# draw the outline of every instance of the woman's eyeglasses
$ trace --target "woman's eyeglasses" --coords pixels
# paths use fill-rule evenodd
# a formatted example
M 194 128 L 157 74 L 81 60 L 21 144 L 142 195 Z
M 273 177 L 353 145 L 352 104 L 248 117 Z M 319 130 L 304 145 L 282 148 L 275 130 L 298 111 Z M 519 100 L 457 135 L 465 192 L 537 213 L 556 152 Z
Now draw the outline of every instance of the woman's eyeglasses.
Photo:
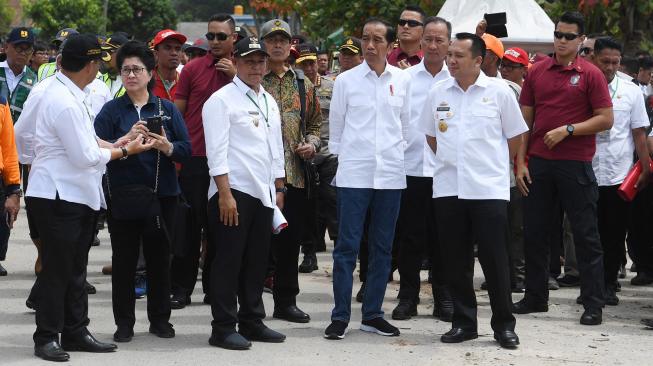
M 128 77 L 132 72 L 135 76 L 139 76 L 145 69 L 145 67 L 136 67 L 128 68 L 126 67 L 121 69 L 121 75 L 125 77 Z

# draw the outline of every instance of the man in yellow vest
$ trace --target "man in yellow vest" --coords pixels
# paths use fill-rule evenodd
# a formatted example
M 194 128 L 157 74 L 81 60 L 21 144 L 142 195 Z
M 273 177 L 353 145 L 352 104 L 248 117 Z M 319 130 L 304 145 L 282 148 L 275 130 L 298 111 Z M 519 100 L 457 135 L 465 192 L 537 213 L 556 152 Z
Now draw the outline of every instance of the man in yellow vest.
M 118 49 L 129 40 L 125 33 L 121 32 L 117 32 L 106 39 L 106 41 L 101 45 L 102 49 L 107 54 L 102 59 L 104 63 L 104 68 L 105 72 L 101 74 L 100 79 L 104 81 L 114 98 L 122 96 L 125 92 L 116 63 L 115 55 Z
M 52 47 L 59 50 L 64 41 L 71 35 L 79 34 L 79 32 L 72 28 L 64 28 L 57 33 L 54 40 L 51 43 Z M 52 61 L 54 62 L 47 63 L 40 66 L 37 73 L 39 82 L 48 77 L 53 75 L 57 70 L 57 65 L 56 61 Z

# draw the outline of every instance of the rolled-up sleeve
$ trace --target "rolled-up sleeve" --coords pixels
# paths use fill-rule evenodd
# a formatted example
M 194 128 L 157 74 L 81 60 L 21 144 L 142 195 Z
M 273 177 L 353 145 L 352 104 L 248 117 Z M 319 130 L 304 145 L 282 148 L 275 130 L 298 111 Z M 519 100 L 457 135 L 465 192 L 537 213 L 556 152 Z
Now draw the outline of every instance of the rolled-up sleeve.
M 336 155 L 339 154 L 339 147 L 341 140 L 345 122 L 346 104 L 344 93 L 343 78 L 336 78 L 333 88 L 329 111 L 329 141 L 328 146 L 331 153 Z
M 229 173 L 228 159 L 230 121 L 227 107 L 221 99 L 214 94 L 203 106 L 202 115 L 203 125 L 206 147 L 206 152 L 210 177 L 214 177 Z

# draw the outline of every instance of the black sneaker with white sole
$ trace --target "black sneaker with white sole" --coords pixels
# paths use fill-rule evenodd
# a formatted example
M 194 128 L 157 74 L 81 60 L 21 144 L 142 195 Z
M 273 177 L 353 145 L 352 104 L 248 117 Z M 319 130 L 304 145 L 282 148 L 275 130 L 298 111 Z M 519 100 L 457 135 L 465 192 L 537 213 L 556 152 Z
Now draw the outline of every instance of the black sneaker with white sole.
M 382 317 L 378 317 L 370 320 L 363 320 L 361 324 L 360 330 L 367 332 L 370 332 L 385 336 L 399 336 L 400 332 L 398 328 L 393 326 L 389 323 Z
M 345 321 L 334 320 L 326 329 L 324 333 L 324 338 L 332 340 L 340 340 L 344 338 L 347 332 L 348 328 L 348 323 L 344 322 Z

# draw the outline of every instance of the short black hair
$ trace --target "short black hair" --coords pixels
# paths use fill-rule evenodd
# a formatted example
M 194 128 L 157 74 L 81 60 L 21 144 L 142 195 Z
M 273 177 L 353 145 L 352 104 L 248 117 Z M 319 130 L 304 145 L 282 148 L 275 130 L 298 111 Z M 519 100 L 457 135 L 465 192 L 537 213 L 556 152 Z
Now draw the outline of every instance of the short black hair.
M 451 23 L 443 18 L 436 16 L 431 16 L 427 18 L 426 18 L 424 22 L 424 28 L 429 24 L 433 23 L 434 24 L 445 24 L 447 28 L 447 35 L 449 40 L 451 39 L 452 27 Z
M 48 49 L 48 45 L 42 41 L 36 41 L 34 44 L 33 48 L 34 52 L 47 51 Z
M 636 75 L 639 71 L 639 62 L 636 57 L 625 56 L 623 58 L 622 56 L 621 64 L 624 68 L 626 73 L 630 75 Z
M 127 58 L 134 57 L 139 58 L 144 65 L 149 74 L 156 67 L 156 60 L 153 51 L 144 43 L 140 41 L 128 41 L 117 50 L 116 57 L 116 63 L 118 70 L 121 70 L 125 59 Z M 154 87 L 155 81 L 153 77 L 148 84 L 148 89 L 150 90 Z
M 642 69 L 648 70 L 653 68 L 653 57 L 649 56 L 645 56 L 645 57 L 639 59 L 639 68 Z
M 649 54 L 648 52 L 643 50 L 640 50 L 635 52 L 635 57 L 639 58 L 649 56 Z
M 83 58 L 71 57 L 61 57 L 61 68 L 66 71 L 74 72 L 78 72 L 82 70 L 82 69 L 93 60 Z
M 473 57 L 481 56 L 482 59 L 484 59 L 486 55 L 486 45 L 483 39 L 477 35 L 471 33 L 464 32 L 458 33 L 454 37 L 458 40 L 471 40 L 472 44 L 470 49 Z
M 592 33 L 588 35 L 587 34 L 586 38 L 591 39 L 596 39 L 601 37 L 605 37 L 608 35 L 601 33 Z
M 369 18 L 364 22 L 363 27 L 363 29 L 366 25 L 374 23 L 384 25 L 386 29 L 386 31 L 385 38 L 388 43 L 388 44 L 392 44 L 396 39 L 396 31 L 394 26 L 393 26 L 388 22 L 387 21 L 380 18 L 372 17 L 373 18 Z
M 324 54 L 329 55 L 329 51 L 325 49 L 320 49 L 319 51 L 318 49 L 317 55 L 319 55 Z
M 584 34 L 584 19 L 583 15 L 579 12 L 575 11 L 567 11 L 561 16 L 556 25 L 561 22 L 569 24 L 573 24 L 577 25 L 579 34 L 582 35 Z
M 420 14 L 423 21 L 426 17 L 426 14 L 422 8 L 417 5 L 408 5 L 401 11 L 409 11 L 416 12 Z
M 232 31 L 235 31 L 235 21 L 233 17 L 229 14 L 225 13 L 218 13 L 213 15 L 212 15 L 209 19 L 208 23 L 215 22 L 227 22 L 230 24 Z
M 605 49 L 613 49 L 617 50 L 621 53 L 623 53 L 623 47 L 621 43 L 613 37 L 606 36 L 604 37 L 600 37 L 596 39 L 594 46 L 594 53 L 595 55 L 599 53 Z

